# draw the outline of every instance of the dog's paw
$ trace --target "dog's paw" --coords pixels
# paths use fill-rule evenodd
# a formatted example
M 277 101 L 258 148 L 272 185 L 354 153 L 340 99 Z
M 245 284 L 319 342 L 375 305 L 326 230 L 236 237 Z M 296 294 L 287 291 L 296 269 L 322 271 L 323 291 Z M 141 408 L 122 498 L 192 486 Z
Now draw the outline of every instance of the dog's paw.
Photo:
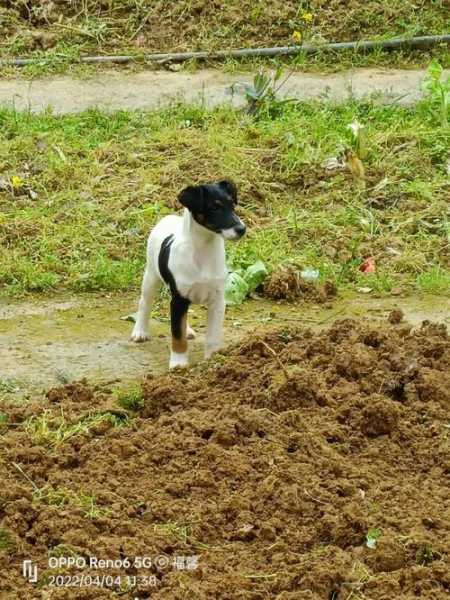
M 204 355 L 205 359 L 207 360 L 216 352 L 220 351 L 221 347 L 221 344 L 209 344 L 205 346 Z
M 149 332 L 141 329 L 133 329 L 130 339 L 133 342 L 138 343 L 142 343 L 148 341 L 150 338 Z
M 170 370 L 174 369 L 178 367 L 182 368 L 186 368 L 189 364 L 188 359 L 188 353 L 177 353 L 172 351 L 170 356 L 169 369 Z
M 187 338 L 188 340 L 192 340 L 196 338 L 196 334 L 194 330 L 189 326 L 187 326 Z

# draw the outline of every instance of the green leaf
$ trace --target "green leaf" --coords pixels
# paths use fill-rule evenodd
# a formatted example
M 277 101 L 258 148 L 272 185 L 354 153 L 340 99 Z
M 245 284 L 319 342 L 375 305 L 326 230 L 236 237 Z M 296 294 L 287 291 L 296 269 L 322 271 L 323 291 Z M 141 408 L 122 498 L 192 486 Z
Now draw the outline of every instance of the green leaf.
M 225 286 L 225 301 L 227 305 L 238 305 L 242 303 L 246 297 L 249 292 L 249 288 L 247 283 L 238 273 L 234 272 L 228 276 Z
M 443 68 L 438 61 L 434 59 L 430 64 L 427 70 L 428 77 L 435 81 L 440 81 L 441 76 L 443 72 Z
M 249 293 L 251 293 L 264 281 L 268 274 L 267 268 L 261 260 L 259 260 L 252 265 L 248 267 L 244 275 L 244 279 L 247 284 L 249 289 Z
M 278 66 L 274 75 L 274 82 L 277 82 L 280 78 L 283 72 L 283 68 L 282 66 Z
M 383 532 L 380 529 L 376 528 L 370 528 L 366 536 L 366 545 L 368 548 L 375 549 L 376 547 L 377 541 Z

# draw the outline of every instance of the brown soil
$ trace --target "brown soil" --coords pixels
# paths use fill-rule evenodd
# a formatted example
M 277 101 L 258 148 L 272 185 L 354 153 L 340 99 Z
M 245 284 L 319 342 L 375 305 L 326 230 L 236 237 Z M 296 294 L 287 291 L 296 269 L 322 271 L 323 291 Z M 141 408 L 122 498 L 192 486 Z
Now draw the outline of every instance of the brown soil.
M 403 311 L 400 309 L 393 309 L 390 313 L 388 317 L 388 321 L 393 324 L 397 324 L 399 323 L 403 320 L 404 316 Z
M 17 406 L 5 403 L 0 409 L 9 418 L 0 430 L 2 445 L 0 508 L 0 599 L 89 599 L 93 598 L 218 599 L 339 600 L 355 598 L 383 600 L 420 598 L 442 600 L 450 593 L 450 501 L 448 493 L 449 460 L 450 343 L 445 327 L 426 322 L 416 331 L 404 323 L 374 328 L 346 319 L 321 332 L 281 329 L 254 335 L 206 365 L 145 380 L 143 384 L 144 405 L 139 414 L 123 426 L 123 413 L 114 408 L 110 390 L 91 388 L 85 381 L 51 390 L 43 400 Z M 158 585 L 155 591 L 143 584 L 119 597 L 117 589 L 50 589 L 46 585 L 48 555 L 70 555 L 108 559 L 141 556 L 199 556 L 197 569 L 152 568 L 146 571 L 134 567 L 101 573 L 156 574 Z M 50 448 L 40 428 L 40 444 L 32 440 L 26 418 L 44 414 L 50 430 L 64 417 L 66 424 L 84 423 L 98 413 L 109 417 Z M 22 559 L 32 559 L 39 567 L 39 589 L 27 584 L 21 574 Z M 367 533 L 374 528 L 380 534 L 373 549 L 367 546 Z M 89 510 L 81 495 L 95 496 L 96 514 Z M 80 572 L 63 568 L 59 573 Z
M 0 31 L 3 36 L 1 45 L 10 52 L 17 54 L 44 51 L 54 48 L 60 43 L 78 46 L 82 52 L 111 52 L 120 49 L 159 51 L 176 51 L 223 47 L 282 45 L 293 43 L 292 32 L 300 31 L 304 39 L 335 41 L 367 38 L 389 34 L 394 35 L 410 34 L 412 29 L 416 35 L 444 32 L 448 13 L 441 2 L 421 2 L 411 10 L 410 0 L 398 0 L 394 3 L 376 0 L 330 0 L 312 0 L 304 4 L 293 0 L 261 0 L 256 3 L 252 0 L 231 0 L 224 2 L 203 0 L 168 2 L 125 0 L 26 0 L 21 1 L 5 0 L 0 6 Z
M 333 282 L 327 281 L 322 284 L 317 284 L 307 281 L 301 277 L 300 272 L 292 266 L 288 265 L 273 272 L 263 286 L 263 292 L 265 296 L 273 300 L 278 300 L 297 301 L 301 300 L 322 303 L 327 301 L 337 295 L 337 288 Z

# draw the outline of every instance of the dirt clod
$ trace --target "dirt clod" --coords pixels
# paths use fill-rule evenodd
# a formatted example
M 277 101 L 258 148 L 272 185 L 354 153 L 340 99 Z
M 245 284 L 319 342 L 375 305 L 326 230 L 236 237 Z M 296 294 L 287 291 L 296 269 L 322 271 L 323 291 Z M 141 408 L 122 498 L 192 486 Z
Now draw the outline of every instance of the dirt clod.
M 393 309 L 389 314 L 388 319 L 389 323 L 394 324 L 396 324 L 401 323 L 404 317 L 403 311 L 400 309 Z
M 369 398 L 367 404 L 363 410 L 363 430 L 366 435 L 372 437 L 389 434 L 393 431 L 397 423 L 399 411 L 394 401 L 376 395 Z
M 264 295 L 269 298 L 275 300 L 286 300 L 290 302 L 301 300 L 308 302 L 314 302 L 323 303 L 337 295 L 337 289 L 334 283 L 330 281 L 326 281 L 322 284 L 318 284 L 310 282 L 301 277 L 300 273 L 294 266 L 288 265 L 272 273 L 264 285 Z

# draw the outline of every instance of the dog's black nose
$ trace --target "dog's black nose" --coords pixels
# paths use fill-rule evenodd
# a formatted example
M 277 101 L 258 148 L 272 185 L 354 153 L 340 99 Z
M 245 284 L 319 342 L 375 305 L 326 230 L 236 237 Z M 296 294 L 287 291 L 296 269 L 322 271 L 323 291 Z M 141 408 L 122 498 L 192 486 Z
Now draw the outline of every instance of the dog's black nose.
M 246 230 L 246 229 L 245 225 L 241 223 L 234 228 L 238 236 L 241 237 L 245 234 Z

